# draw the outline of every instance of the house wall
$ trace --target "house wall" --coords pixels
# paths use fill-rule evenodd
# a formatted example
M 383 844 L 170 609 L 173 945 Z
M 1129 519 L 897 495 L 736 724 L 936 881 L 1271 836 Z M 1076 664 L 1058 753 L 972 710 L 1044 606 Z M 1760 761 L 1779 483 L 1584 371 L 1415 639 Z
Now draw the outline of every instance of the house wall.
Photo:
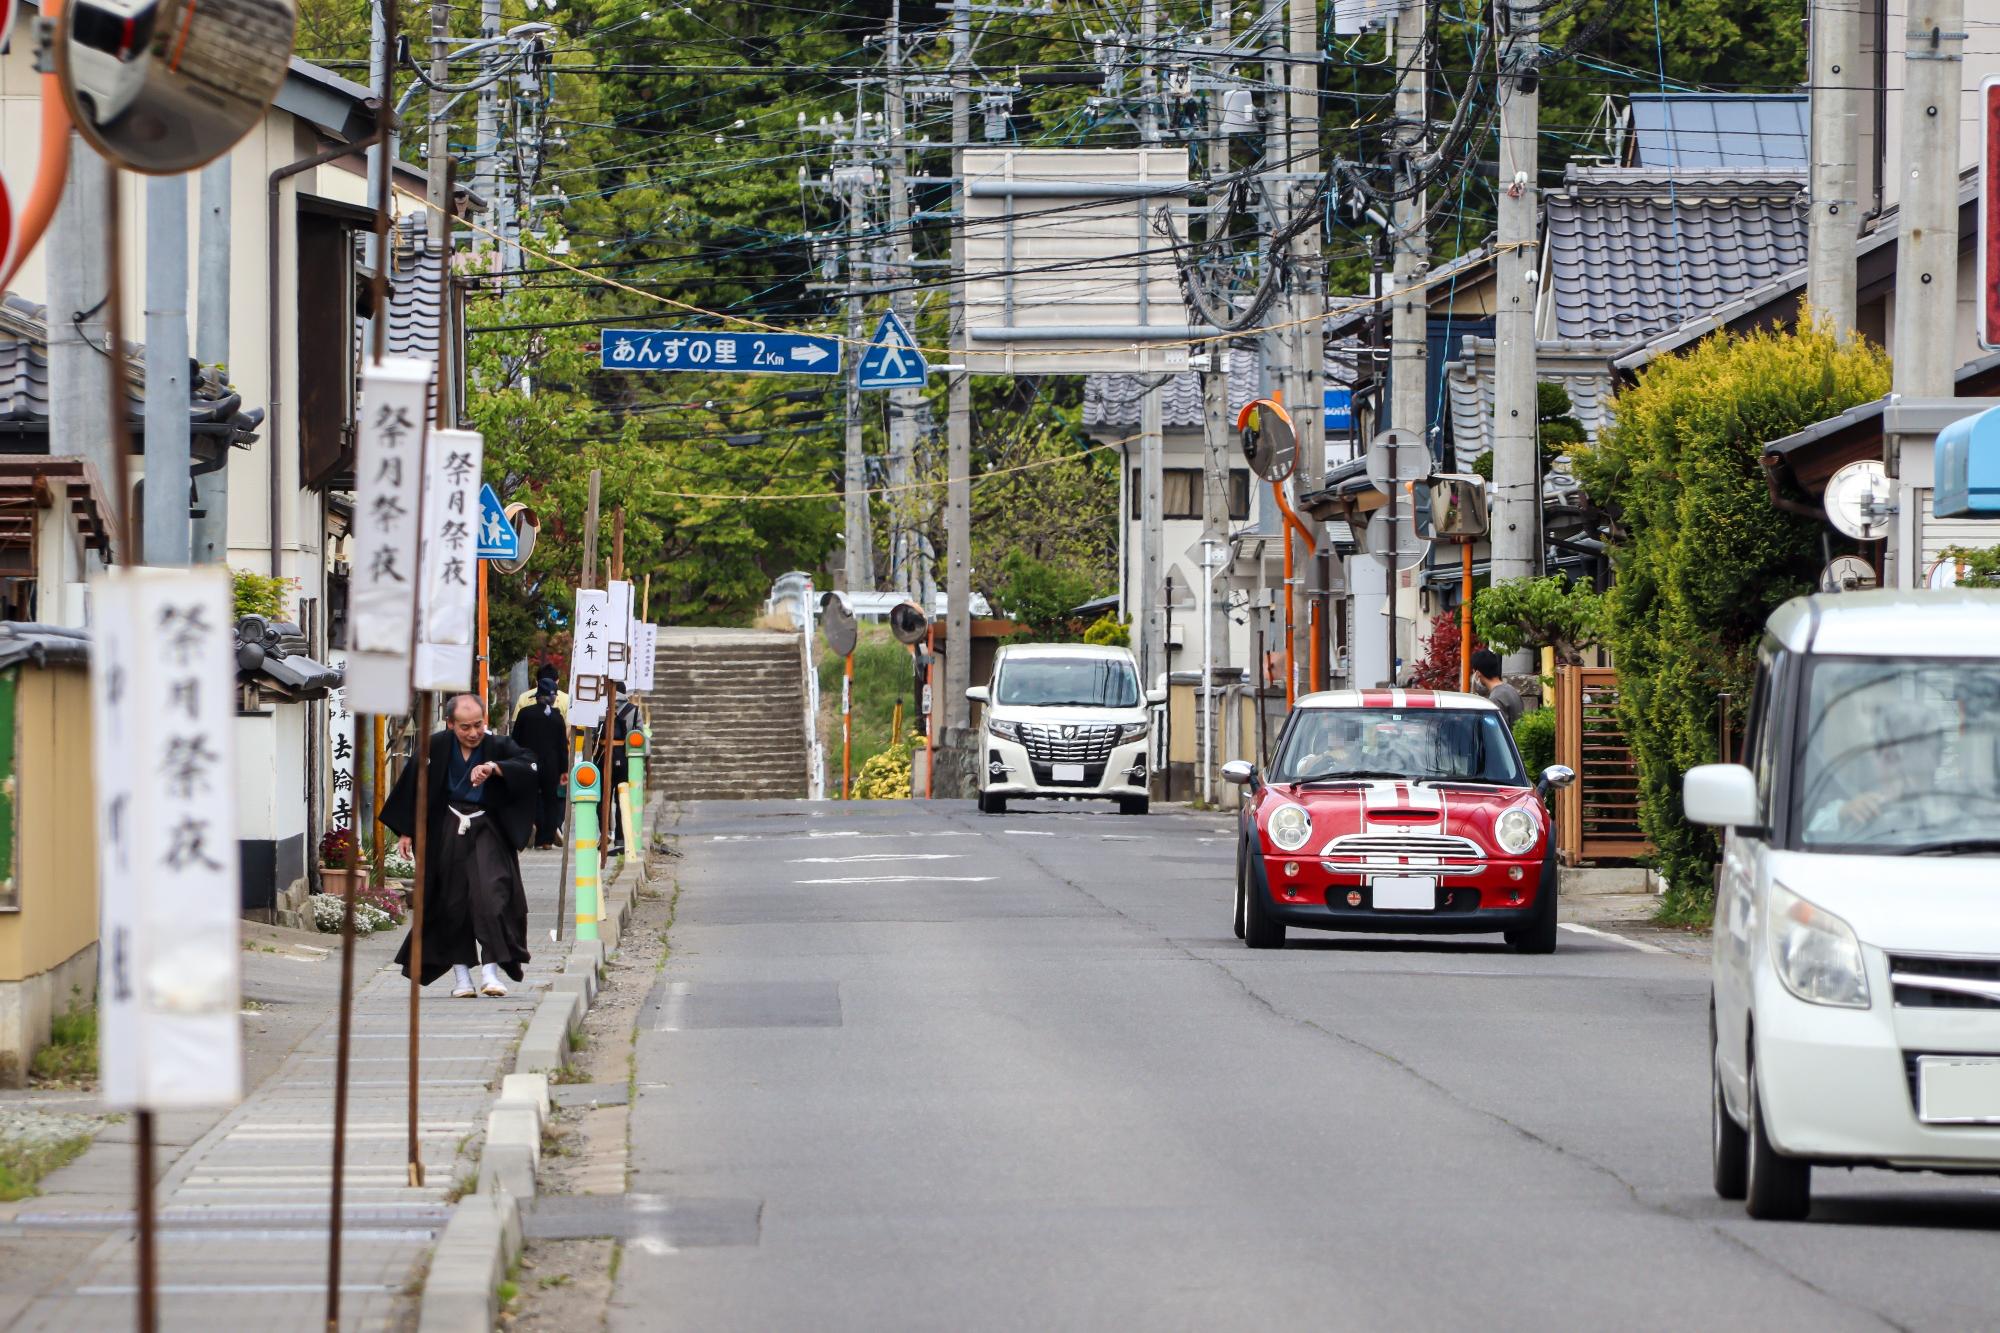
M 48 1041 L 50 1019 L 75 1003 L 94 1002 L 98 913 L 95 857 L 87 853 L 96 844 L 90 781 L 91 731 L 87 672 L 75 669 L 40 669 L 18 667 L 16 771 L 19 911 L 0 912 L 0 1086 L 19 1086 L 33 1052 Z
M 1962 44 L 1959 163 L 1962 169 L 1976 165 L 1979 140 L 1979 86 L 1988 75 L 2000 74 L 2000 24 L 1993 23 L 1990 8 L 1975 1 L 1966 6 L 1965 40 Z M 1904 173 L 1895 168 L 1900 154 L 1908 4 L 1889 4 L 1886 27 L 1886 100 L 1882 143 L 1886 148 L 1887 169 L 1882 173 L 1882 207 L 1897 205 Z M 1873 96 L 1861 117 L 1860 196 L 1864 211 L 1874 208 L 1877 155 Z M 1872 79 L 1875 69 L 1877 21 L 1887 0 L 1862 0 L 1862 77 Z

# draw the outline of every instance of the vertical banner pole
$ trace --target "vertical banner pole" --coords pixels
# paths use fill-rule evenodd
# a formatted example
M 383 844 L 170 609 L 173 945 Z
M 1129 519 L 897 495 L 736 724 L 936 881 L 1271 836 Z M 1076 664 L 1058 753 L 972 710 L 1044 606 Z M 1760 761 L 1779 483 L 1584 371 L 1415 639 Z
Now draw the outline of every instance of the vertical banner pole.
M 153 1111 L 141 1110 L 135 1114 L 137 1142 L 137 1261 L 139 1269 L 138 1296 L 138 1328 L 141 1333 L 155 1333 L 158 1327 L 157 1266 L 154 1182 L 155 1160 L 155 1127 Z
M 415 819 L 409 969 L 407 1072 L 407 1176 L 412 1189 L 425 1183 L 419 1135 L 420 1001 L 422 986 L 424 916 L 428 860 L 429 768 L 430 734 L 425 730 L 435 712 L 432 692 L 423 690 L 417 696 L 415 738 Z
M 842 711 L 843 750 L 842 795 L 843 801 L 850 799 L 853 662 L 853 655 L 851 651 L 844 656 Z
M 1461 544 L 1461 590 L 1462 598 L 1460 624 L 1461 635 L 1459 685 L 1460 691 L 1470 691 L 1470 663 L 1473 643 L 1474 559 L 1473 543 L 1468 541 Z

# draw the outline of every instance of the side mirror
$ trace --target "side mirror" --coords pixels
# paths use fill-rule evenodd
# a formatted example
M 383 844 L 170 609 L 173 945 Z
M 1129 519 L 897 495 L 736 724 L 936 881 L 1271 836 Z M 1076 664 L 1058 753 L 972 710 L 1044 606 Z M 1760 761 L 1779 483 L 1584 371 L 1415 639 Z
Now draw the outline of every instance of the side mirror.
M 1157 705 L 1164 704 L 1168 701 L 1169 693 L 1164 687 L 1147 691 L 1145 695 L 1146 702 L 1150 705 Z
M 1547 789 L 1563 789 L 1574 783 L 1576 776 L 1575 770 L 1563 765 L 1551 765 L 1543 771 L 1540 780 L 1540 785 Z
M 977 703 L 985 703 L 989 701 L 989 689 L 985 686 L 974 686 L 968 688 L 965 693 L 968 700 Z
M 1755 777 L 1746 766 L 1735 764 L 1709 764 L 1693 767 L 1684 776 L 1683 802 L 1686 815 L 1692 822 L 1723 828 L 1745 828 L 1758 826 L 1759 808 Z
M 1230 760 L 1221 767 L 1221 775 L 1225 781 L 1234 784 L 1250 786 L 1253 790 L 1260 785 L 1255 765 L 1247 760 Z

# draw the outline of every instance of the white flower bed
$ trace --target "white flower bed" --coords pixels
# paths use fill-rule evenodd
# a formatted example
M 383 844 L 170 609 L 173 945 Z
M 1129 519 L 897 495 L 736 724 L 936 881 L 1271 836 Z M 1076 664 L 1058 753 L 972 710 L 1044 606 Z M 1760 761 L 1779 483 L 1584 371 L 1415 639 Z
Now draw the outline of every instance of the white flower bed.
M 345 900 L 340 895 L 327 893 L 315 895 L 311 899 L 315 926 L 319 931 L 336 934 L 341 931 Z M 395 924 L 386 912 L 367 903 L 356 903 L 355 928 L 357 934 L 366 934 L 390 928 Z

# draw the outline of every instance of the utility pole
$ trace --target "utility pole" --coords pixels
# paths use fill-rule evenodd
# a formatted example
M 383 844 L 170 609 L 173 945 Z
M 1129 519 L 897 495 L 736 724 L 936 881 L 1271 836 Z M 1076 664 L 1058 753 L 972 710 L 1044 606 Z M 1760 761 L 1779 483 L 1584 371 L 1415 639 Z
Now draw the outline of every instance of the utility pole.
M 497 197 L 498 166 L 500 147 L 500 105 L 501 83 L 497 81 L 479 90 L 475 123 L 474 172 L 474 190 L 493 212 L 490 216 L 497 220 L 501 213 Z M 500 35 L 501 7 L 499 0 L 481 0 L 481 41 L 497 41 Z M 481 56 L 480 69 L 483 74 L 494 60 L 505 58 L 505 53 L 495 46 Z M 496 252 L 495 261 L 505 266 L 505 255 Z M 474 248 L 484 248 L 476 242 Z
M 1398 489 L 1407 478 L 1426 475 L 1430 465 L 1428 406 L 1428 302 L 1424 282 L 1428 269 L 1429 248 L 1424 226 L 1427 198 L 1420 192 L 1393 205 L 1391 289 L 1391 425 L 1398 435 L 1393 483 Z M 1400 159 L 1399 184 L 1407 183 L 1428 139 L 1427 0 L 1405 0 L 1395 16 L 1392 43 L 1397 90 L 1395 99 L 1396 135 Z M 1385 680 L 1397 680 L 1396 662 L 1406 659 L 1398 626 L 1411 623 L 1400 619 L 1397 603 L 1401 578 L 1394 554 L 1385 560 L 1389 622 Z M 1404 497 L 1396 492 L 1391 497 L 1392 513 Z
M 845 358 L 844 541 L 846 587 L 850 594 L 874 590 L 872 527 L 867 481 L 865 446 L 858 379 L 862 335 L 861 254 L 866 205 L 865 177 L 869 169 L 863 151 L 864 120 L 858 83 L 855 118 L 850 137 L 850 166 L 844 196 L 846 219 L 845 267 L 847 283 L 846 304 L 848 350 Z
M 444 0 L 434 0 L 431 9 L 431 86 L 428 90 L 427 190 L 427 235 L 430 246 L 440 254 L 444 273 L 451 273 L 452 215 L 449 129 L 447 116 L 448 96 L 442 89 L 448 80 L 448 43 L 451 6 Z M 436 391 L 443 406 L 455 407 L 455 368 L 450 338 L 439 337 L 436 371 Z M 391 252 L 381 257 L 385 266 L 392 264 L 396 233 L 393 227 L 387 242 Z M 447 304 L 440 310 L 448 328 L 450 311 Z
M 1539 274 L 1538 205 L 1538 74 L 1535 68 L 1540 10 L 1517 0 L 1500 0 L 1496 13 L 1502 24 L 1497 232 L 1496 394 L 1490 576 L 1494 582 L 1535 576 L 1540 566 L 1540 472 L 1537 437 L 1535 316 Z M 1508 655 L 1505 669 L 1516 672 L 1533 670 L 1532 654 L 1524 650 Z
M 1230 449 L 1233 421 L 1229 413 L 1229 344 L 1223 340 L 1208 343 L 1209 365 L 1202 378 L 1204 437 L 1202 506 L 1202 539 L 1205 551 L 1224 551 L 1230 523 L 1229 496 Z M 1225 180 L 1229 172 L 1229 144 L 1223 128 L 1223 105 L 1229 62 L 1220 59 L 1213 68 L 1207 120 L 1209 139 L 1207 162 L 1211 183 Z M 1218 570 L 1204 569 L 1202 574 L 1210 580 L 1208 614 L 1201 622 L 1211 661 L 1226 667 L 1230 662 L 1226 598 L 1214 597 L 1213 577 Z M 1211 252 L 1220 254 L 1228 207 L 1226 187 L 1212 187 L 1208 202 L 1208 239 Z M 1230 0 L 1214 0 L 1210 45 L 1218 51 L 1228 48 L 1232 18 Z M 1215 756 L 1210 746 L 1208 768 L 1215 768 Z M 1213 773 L 1204 782 L 1213 786 Z
M 120 474 L 112 446 L 110 363 L 103 352 L 109 335 L 106 304 L 109 276 L 102 233 L 111 168 L 103 157 L 71 131 L 67 184 L 45 237 L 48 302 L 48 345 L 52 427 L 64 442 L 58 451 L 72 451 L 88 459 L 97 471 L 99 483 L 107 492 L 116 491 Z M 140 553 L 124 549 L 122 524 L 112 524 L 119 561 L 137 563 Z M 115 495 L 116 512 L 122 517 L 133 496 Z M 86 562 L 96 562 L 97 556 L 86 553 Z
M 1324 335 L 1323 330 L 1324 284 L 1319 228 L 1310 225 L 1290 240 L 1289 317 L 1292 353 L 1292 396 L 1285 400 L 1296 425 L 1297 469 L 1292 483 L 1295 490 L 1322 485 L 1326 468 L 1323 414 Z M 1287 116 L 1289 145 L 1284 165 L 1292 214 L 1319 207 L 1319 64 L 1321 57 L 1317 0 L 1290 0 Z M 1302 664 L 1314 661 L 1314 641 L 1330 642 L 1324 622 L 1307 608 L 1325 607 L 1325 575 L 1320 557 L 1321 527 L 1317 520 L 1301 514 L 1302 535 L 1310 547 L 1298 568 L 1303 592 L 1317 592 L 1315 599 L 1302 598 L 1294 629 L 1294 659 Z M 1323 688 L 1325 679 L 1309 679 L 1309 688 Z
M 1914 0 L 1908 5 L 1903 106 L 1899 163 L 1908 172 L 1899 197 L 1893 392 L 1904 401 L 1954 397 L 1957 351 L 1959 109 L 1963 80 L 1964 0 Z M 1903 514 L 1885 545 L 1885 586 L 1910 587 L 1921 576 L 1920 561 L 1901 538 L 1914 524 L 1915 490 L 1896 482 Z M 1892 478 L 1901 478 L 1906 448 L 1930 448 L 1935 436 L 1891 434 L 1885 438 L 1885 463 Z
M 1816 320 L 1829 322 L 1836 339 L 1850 338 L 1857 315 L 1857 250 L 1861 214 L 1857 194 L 1860 118 L 1866 89 L 1860 53 L 1861 14 L 1856 0 L 1812 0 L 1809 19 L 1811 128 L 1809 170 L 1808 299 Z
M 971 404 L 969 374 L 964 368 L 948 371 L 946 528 L 947 532 L 947 601 L 944 721 L 960 741 L 971 720 L 971 703 L 965 696 L 971 672 L 969 488 L 971 457 Z M 951 274 L 948 355 L 962 367 L 967 356 L 964 211 L 968 193 L 965 180 L 965 147 L 970 135 L 970 94 L 968 82 L 972 44 L 970 0 L 955 0 L 952 10 L 951 139 L 953 210 L 950 248 Z M 941 794 L 957 794 L 956 776 Z
M 176 566 L 188 564 L 190 554 L 189 493 L 191 482 L 191 439 L 188 378 L 189 342 L 186 312 L 188 285 L 188 194 L 185 174 L 150 176 L 146 183 L 146 377 L 144 406 L 145 476 L 143 555 L 146 564 Z
M 197 277 L 198 307 L 195 349 L 196 360 L 203 366 L 226 366 L 230 360 L 230 223 L 231 155 L 225 152 L 201 171 L 199 200 L 200 216 Z M 223 465 L 194 478 L 202 515 L 193 525 L 192 560 L 198 564 L 225 563 L 227 558 L 227 528 L 228 458 L 225 452 Z
M 927 617 L 933 613 L 930 572 L 922 537 L 911 520 L 915 510 L 911 493 L 914 429 L 923 394 L 919 389 L 889 390 L 888 431 L 888 458 L 891 588 L 914 596 Z M 888 218 L 893 261 L 887 274 L 891 307 L 916 337 L 914 295 L 912 291 L 914 249 L 908 205 L 908 160 L 904 142 L 906 109 L 902 77 L 901 0 L 892 0 L 887 42 L 888 74 L 885 92 L 888 146 Z
M 1167 629 L 1167 607 L 1162 565 L 1164 536 L 1164 441 L 1161 397 L 1167 377 L 1155 374 L 1150 380 L 1141 375 L 1140 424 L 1141 498 L 1140 567 L 1140 666 L 1142 679 L 1150 689 L 1157 677 L 1163 682 L 1171 668 Z M 1142 146 L 1153 147 L 1158 143 L 1157 90 L 1153 48 L 1157 33 L 1157 0 L 1142 0 L 1140 11 L 1141 74 L 1140 81 Z

